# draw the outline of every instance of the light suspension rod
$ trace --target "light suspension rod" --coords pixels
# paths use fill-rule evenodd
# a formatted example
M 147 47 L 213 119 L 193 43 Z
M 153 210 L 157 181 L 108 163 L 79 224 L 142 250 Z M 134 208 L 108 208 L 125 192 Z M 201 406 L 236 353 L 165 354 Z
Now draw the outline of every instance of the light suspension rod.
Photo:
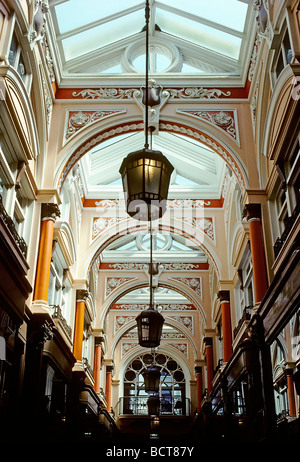
M 146 92 L 145 99 L 146 103 L 145 116 L 145 148 L 149 148 L 148 141 L 148 91 L 148 87 L 149 65 L 149 25 L 150 13 L 149 0 L 146 0 L 145 14 L 146 24 L 146 61 L 145 78 L 146 76 L 145 82 Z

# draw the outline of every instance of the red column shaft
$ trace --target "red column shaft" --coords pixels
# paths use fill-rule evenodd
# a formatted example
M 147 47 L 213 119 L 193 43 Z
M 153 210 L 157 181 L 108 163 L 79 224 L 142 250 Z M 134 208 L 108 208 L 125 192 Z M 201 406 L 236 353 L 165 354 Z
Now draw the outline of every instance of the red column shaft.
M 213 351 L 212 344 L 207 344 L 206 347 L 206 356 L 207 376 L 207 388 L 209 394 L 212 390 L 213 374 Z
M 94 389 L 96 393 L 99 393 L 100 391 L 100 380 L 101 360 L 101 345 L 96 345 L 95 347 L 94 366 Z
M 261 302 L 267 290 L 268 286 L 266 269 L 264 249 L 263 245 L 261 227 L 261 223 L 259 218 L 253 218 L 249 220 L 249 224 L 250 242 L 252 261 L 253 271 L 253 280 L 254 288 L 255 302 L 257 303 Z
M 197 387 L 197 407 L 198 413 L 200 413 L 202 408 L 201 405 L 202 401 L 203 387 L 202 375 L 202 371 L 200 371 L 196 373 Z
M 221 304 L 222 319 L 223 337 L 223 356 L 224 362 L 228 362 L 232 355 L 233 350 L 232 347 L 232 337 L 231 324 L 230 305 L 229 301 L 222 301 Z
M 107 371 L 106 374 L 106 398 L 107 406 L 106 408 L 110 413 L 111 409 L 111 393 L 112 377 L 112 373 L 111 371 Z
M 48 297 L 48 293 L 50 272 L 51 259 L 52 255 L 52 247 L 54 224 L 54 220 L 50 218 L 43 220 L 41 228 L 41 235 L 40 239 L 38 259 L 36 276 L 34 296 L 33 299 L 34 301 L 39 300 L 47 301 Z
M 294 389 L 294 383 L 292 375 L 288 375 L 287 378 L 288 395 L 289 405 L 289 410 L 290 416 L 296 416 L 295 396 Z

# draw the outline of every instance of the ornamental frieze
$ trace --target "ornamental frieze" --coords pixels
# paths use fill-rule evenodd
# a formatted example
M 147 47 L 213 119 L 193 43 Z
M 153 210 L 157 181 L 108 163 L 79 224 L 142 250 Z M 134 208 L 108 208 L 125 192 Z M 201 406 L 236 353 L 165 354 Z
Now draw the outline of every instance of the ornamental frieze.
M 199 199 L 167 199 L 167 208 L 172 209 L 179 209 L 184 208 L 188 209 L 201 208 L 209 208 L 222 207 L 223 203 L 218 199 L 207 200 Z M 119 208 L 123 209 L 125 207 L 125 203 L 124 199 L 103 199 L 99 200 L 92 200 L 86 201 L 85 206 L 109 209 Z
M 216 88 L 192 87 L 184 87 L 180 88 L 164 88 L 165 92 L 169 93 L 171 99 L 206 99 L 204 100 L 210 99 L 227 98 L 231 96 L 231 91 L 226 91 Z M 98 100 L 101 99 L 119 99 L 130 100 L 134 98 L 134 92 L 141 90 L 137 88 L 124 89 L 122 88 L 101 88 L 97 89 L 86 89 L 78 91 L 73 91 L 72 94 L 73 98 Z
M 109 263 L 107 264 L 102 264 L 100 269 L 104 269 L 124 271 L 143 271 L 148 270 L 148 264 L 142 263 Z M 183 271 L 198 270 L 203 269 L 202 264 L 186 263 L 179 263 L 173 262 L 175 263 L 160 263 L 159 266 L 160 269 L 166 271 Z
M 167 311 L 185 311 L 196 310 L 195 306 L 191 304 L 190 304 L 169 303 L 171 304 L 159 304 L 158 307 L 160 312 Z M 116 304 L 110 309 L 117 310 L 138 311 L 140 311 L 145 310 L 149 308 L 149 304 L 140 304 L 136 303 L 138 304 Z

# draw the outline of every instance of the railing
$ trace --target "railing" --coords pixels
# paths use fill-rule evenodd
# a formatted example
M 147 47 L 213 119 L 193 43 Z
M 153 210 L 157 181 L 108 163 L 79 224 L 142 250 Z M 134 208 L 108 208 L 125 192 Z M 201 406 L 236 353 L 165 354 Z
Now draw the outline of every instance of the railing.
M 239 321 L 238 324 L 234 330 L 233 333 L 235 339 L 238 334 L 238 333 L 242 326 L 245 321 L 249 321 L 251 317 L 251 312 L 253 308 L 252 306 L 249 306 L 244 308 L 242 316 Z
M 8 229 L 14 240 L 16 244 L 25 258 L 26 258 L 27 252 L 27 245 L 25 241 L 22 237 L 20 237 L 18 233 L 14 223 L 12 219 L 8 214 L 3 206 L 2 197 L 0 194 L 0 215 L 3 221 Z
M 160 415 L 174 415 L 181 416 L 179 415 L 190 416 L 191 414 L 191 405 L 190 400 L 186 398 L 182 400 L 178 398 L 170 397 L 160 397 Z M 118 410 L 119 414 L 148 415 L 148 408 L 147 404 L 148 396 L 143 396 L 139 397 L 133 396 L 128 397 L 124 397 L 120 398 L 119 403 L 119 408 Z
M 52 310 L 52 315 L 53 319 L 58 319 L 63 327 L 65 331 L 70 339 L 72 338 L 72 328 L 68 325 L 66 320 L 63 316 L 62 311 L 59 305 L 49 305 L 49 306 Z
M 285 227 L 285 228 L 282 234 L 276 241 L 274 245 L 274 250 L 275 258 L 277 257 L 287 238 L 291 230 L 299 215 L 300 211 L 300 204 L 297 204 L 290 217 L 288 217 Z

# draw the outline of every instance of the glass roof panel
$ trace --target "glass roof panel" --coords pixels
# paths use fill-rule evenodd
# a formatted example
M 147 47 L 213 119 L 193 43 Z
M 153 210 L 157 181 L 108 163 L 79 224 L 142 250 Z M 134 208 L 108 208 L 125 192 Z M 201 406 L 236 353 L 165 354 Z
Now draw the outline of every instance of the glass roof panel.
M 119 0 L 102 1 L 96 0 L 84 0 L 84 8 L 82 8 L 82 0 L 69 0 L 55 6 L 58 24 L 60 33 L 64 33 L 73 29 L 81 27 L 96 20 L 99 20 L 114 15 L 119 14 L 120 12 L 124 13 L 124 2 Z M 126 9 L 133 7 L 141 3 L 137 0 L 126 0 Z
M 218 30 L 181 16 L 159 9 L 157 9 L 156 14 L 157 23 L 163 32 L 179 37 L 192 43 L 199 45 L 238 60 L 241 42 L 241 38 L 234 36 L 222 31 Z
M 66 38 L 62 41 L 64 46 L 65 58 L 67 60 L 73 59 L 81 55 L 95 50 L 98 48 L 103 47 L 111 43 L 119 41 L 133 34 L 140 32 L 143 27 L 144 19 L 144 12 L 141 10 L 136 12 L 123 16 L 115 20 L 84 31 Z
M 248 5 L 240 1 L 234 0 L 192 0 L 185 0 L 184 3 L 180 0 L 162 0 L 158 3 L 161 3 L 188 13 L 222 25 L 233 29 L 242 32 L 244 28 Z

